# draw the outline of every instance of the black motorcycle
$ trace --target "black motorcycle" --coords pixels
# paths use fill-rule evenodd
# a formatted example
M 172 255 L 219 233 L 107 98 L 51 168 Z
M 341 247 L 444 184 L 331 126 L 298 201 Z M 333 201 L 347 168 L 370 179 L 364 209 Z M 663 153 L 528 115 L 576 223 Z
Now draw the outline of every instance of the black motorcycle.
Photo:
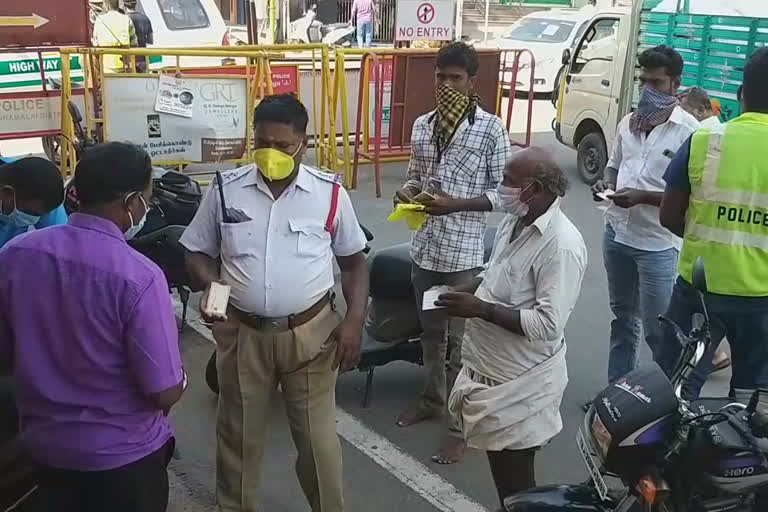
M 757 440 L 768 436 L 768 416 L 757 410 L 761 390 L 754 393 L 748 405 L 722 398 L 704 398 L 689 402 L 681 398 L 681 391 L 693 370 L 711 346 L 710 321 L 704 299 L 707 288 L 703 263 L 699 258 L 694 268 L 693 283 L 701 299 L 701 312 L 693 315 L 691 332 L 687 334 L 671 321 L 661 318 L 683 348 L 670 380 L 658 365 L 637 369 L 602 391 L 589 408 L 576 440 L 578 449 L 590 475 L 588 483 L 581 485 L 559 485 L 536 488 L 505 499 L 505 512 L 755 512 L 768 510 L 767 502 L 756 502 L 768 488 L 768 461 Z M 609 487 L 605 477 L 617 478 L 623 485 L 618 489 Z

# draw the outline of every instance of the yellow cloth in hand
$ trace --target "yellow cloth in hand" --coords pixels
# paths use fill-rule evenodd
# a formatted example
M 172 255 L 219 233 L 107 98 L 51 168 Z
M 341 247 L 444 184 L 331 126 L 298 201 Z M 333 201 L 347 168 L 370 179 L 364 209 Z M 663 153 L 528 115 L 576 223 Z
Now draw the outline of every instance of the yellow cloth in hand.
M 388 218 L 388 222 L 396 222 L 404 219 L 407 225 L 410 230 L 418 230 L 427 219 L 427 213 L 424 211 L 426 205 L 409 203 L 398 203 L 393 211 Z

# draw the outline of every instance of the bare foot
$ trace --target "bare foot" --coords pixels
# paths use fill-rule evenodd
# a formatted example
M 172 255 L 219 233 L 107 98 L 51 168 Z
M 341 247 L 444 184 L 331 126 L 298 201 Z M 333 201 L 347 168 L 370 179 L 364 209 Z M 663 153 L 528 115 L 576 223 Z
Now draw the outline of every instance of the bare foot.
M 407 427 L 420 422 L 426 420 L 438 417 L 442 415 L 440 411 L 434 410 L 417 403 L 404 410 L 399 416 L 396 423 L 399 427 Z
M 432 461 L 441 464 L 453 464 L 459 462 L 463 457 L 466 447 L 465 441 L 462 438 L 454 436 L 449 436 L 438 450 L 432 457 Z

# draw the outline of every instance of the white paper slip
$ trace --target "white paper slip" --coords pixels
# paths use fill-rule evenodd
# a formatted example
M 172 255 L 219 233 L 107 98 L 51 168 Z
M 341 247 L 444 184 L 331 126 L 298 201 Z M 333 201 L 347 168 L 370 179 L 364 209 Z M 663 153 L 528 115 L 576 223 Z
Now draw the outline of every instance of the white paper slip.
M 427 310 L 442 309 L 445 307 L 443 306 L 438 306 L 434 304 L 435 302 L 441 294 L 447 291 L 443 286 L 439 288 L 433 288 L 424 292 L 423 299 L 422 310 L 427 311 Z
M 209 289 L 206 305 L 207 311 L 212 314 L 224 316 L 226 313 L 231 287 L 217 282 L 212 282 Z
M 176 115 L 191 118 L 193 114 L 193 106 L 195 97 L 191 89 L 183 78 L 179 78 L 169 75 L 160 75 L 158 86 L 155 106 L 155 110 L 158 112 Z
M 596 194 L 596 196 L 602 199 L 608 201 L 612 201 L 611 196 L 616 192 L 610 189 L 607 189 L 602 192 Z

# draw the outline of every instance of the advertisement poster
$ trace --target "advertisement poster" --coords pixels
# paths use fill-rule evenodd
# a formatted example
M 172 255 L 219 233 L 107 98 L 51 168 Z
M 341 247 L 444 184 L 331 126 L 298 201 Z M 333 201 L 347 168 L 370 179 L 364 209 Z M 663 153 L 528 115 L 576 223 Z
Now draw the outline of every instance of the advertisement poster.
M 372 64 L 369 70 L 369 115 L 369 134 L 368 145 L 370 151 L 374 145 L 377 138 L 375 119 L 375 113 L 377 108 L 381 108 L 382 112 L 382 134 L 381 147 L 385 148 L 389 147 L 390 139 L 390 125 L 392 94 L 393 68 L 393 59 L 380 60 L 379 76 L 379 80 L 383 80 L 383 100 L 381 106 L 376 105 L 376 87 L 375 76 L 373 68 L 373 61 L 368 61 Z
M 105 76 L 104 87 L 105 125 L 107 141 L 129 141 L 142 147 L 149 153 L 154 162 L 173 161 L 212 162 L 243 157 L 246 148 L 247 104 L 247 78 L 201 77 L 185 77 L 184 84 L 192 96 L 190 117 L 155 111 L 160 79 L 156 77 Z
M 160 75 L 155 106 L 157 112 L 177 115 L 189 118 L 192 117 L 193 109 L 194 95 L 184 79 L 166 75 Z

